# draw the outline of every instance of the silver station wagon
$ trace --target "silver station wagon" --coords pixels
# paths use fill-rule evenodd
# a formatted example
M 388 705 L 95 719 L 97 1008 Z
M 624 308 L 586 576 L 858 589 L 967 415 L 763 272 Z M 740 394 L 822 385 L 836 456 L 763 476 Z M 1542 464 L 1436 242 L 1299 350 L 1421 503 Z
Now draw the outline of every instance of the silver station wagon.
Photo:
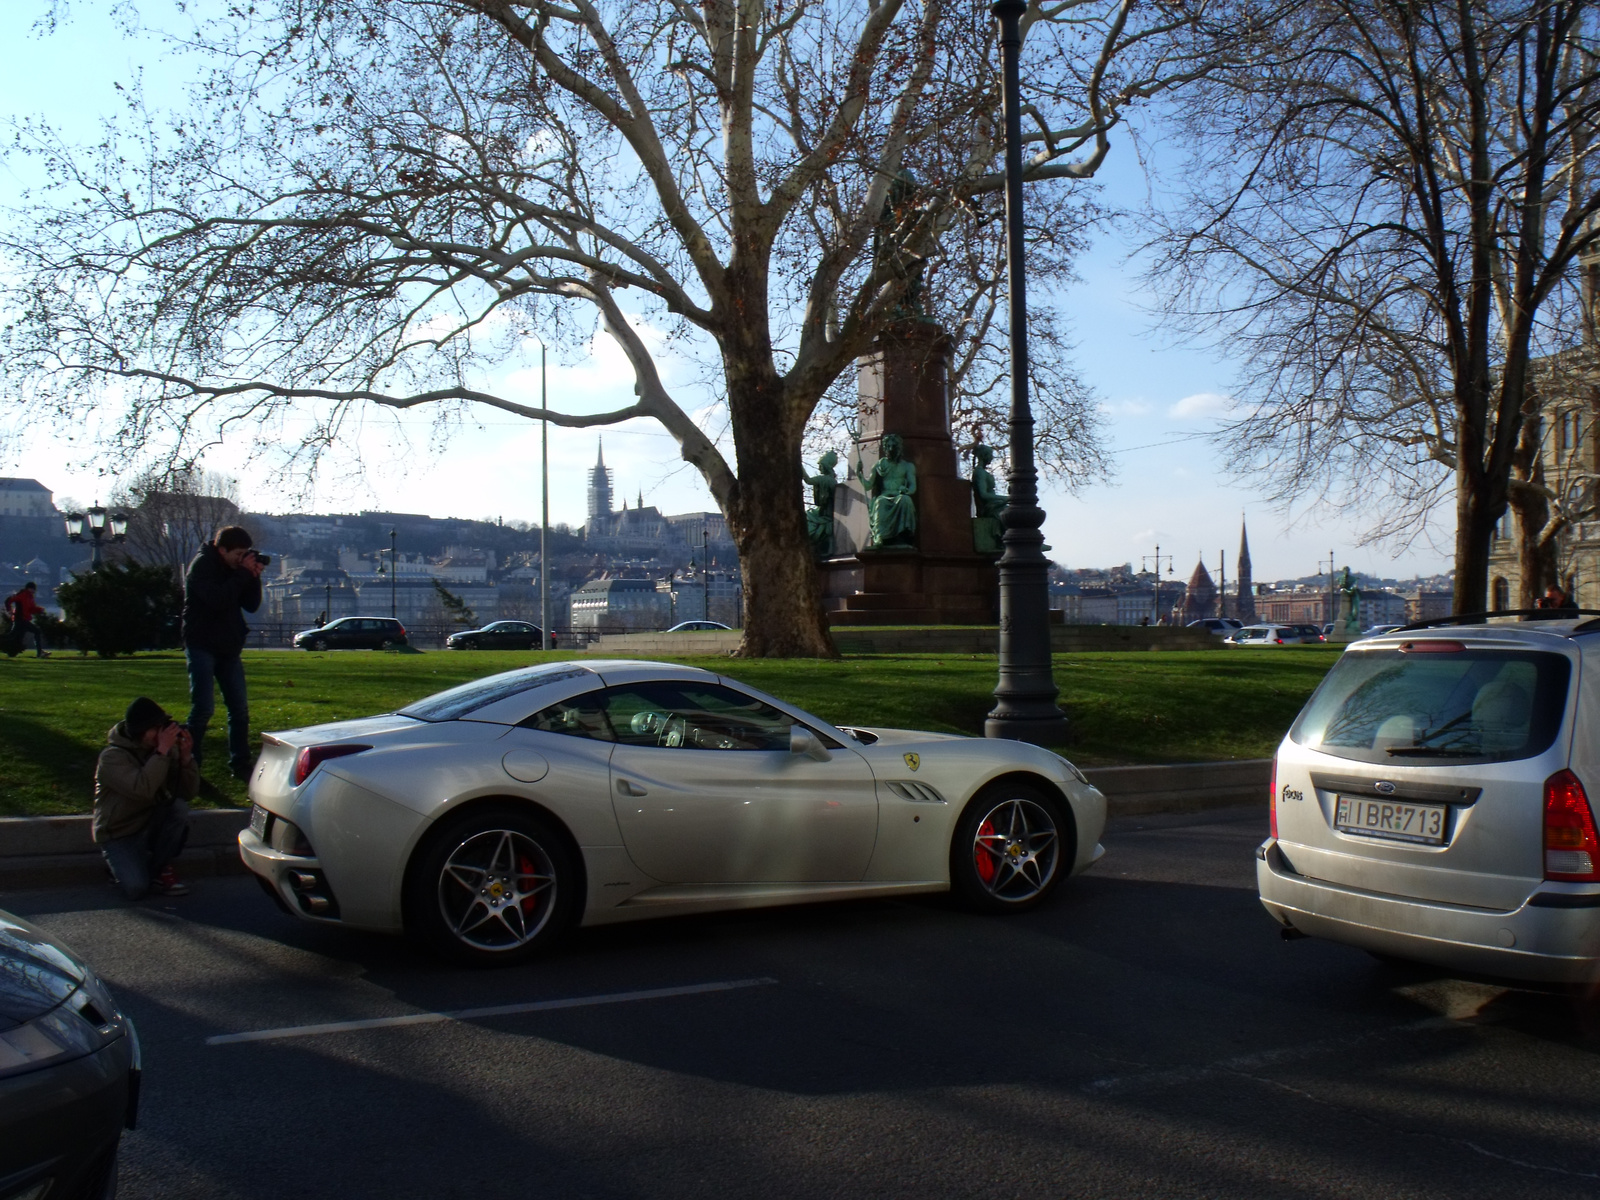
M 1257 876 L 1261 902 L 1287 931 L 1335 940 L 1386 955 L 1471 973 L 1545 982 L 1594 983 L 1600 976 L 1600 851 L 1591 796 L 1600 796 L 1600 619 L 1568 619 L 1411 627 L 1358 642 L 1348 649 L 1301 712 L 1274 758 L 1270 838 L 1258 849 Z

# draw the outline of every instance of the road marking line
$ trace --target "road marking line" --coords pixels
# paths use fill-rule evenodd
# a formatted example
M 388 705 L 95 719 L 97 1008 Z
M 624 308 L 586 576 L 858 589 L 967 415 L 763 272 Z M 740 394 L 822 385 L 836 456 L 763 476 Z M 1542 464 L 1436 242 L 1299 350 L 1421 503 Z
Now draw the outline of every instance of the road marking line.
M 313 1024 L 210 1036 L 204 1040 L 207 1046 L 314 1036 L 323 1034 L 464 1020 L 712 993 L 777 984 L 777 979 L 762 977 L 672 987 L 456 1010 Z
M 1446 1017 L 1436 1016 L 1401 1025 L 1243 1055 L 1211 1063 L 1176 1069 L 1151 1071 L 1098 1079 L 1083 1086 L 1083 1090 L 1092 1094 L 1111 1095 L 1186 1085 L 1223 1074 L 1238 1074 L 1351 1048 L 1365 1041 L 1403 1033 L 1430 1031 L 1461 1027 L 1461 1023 Z

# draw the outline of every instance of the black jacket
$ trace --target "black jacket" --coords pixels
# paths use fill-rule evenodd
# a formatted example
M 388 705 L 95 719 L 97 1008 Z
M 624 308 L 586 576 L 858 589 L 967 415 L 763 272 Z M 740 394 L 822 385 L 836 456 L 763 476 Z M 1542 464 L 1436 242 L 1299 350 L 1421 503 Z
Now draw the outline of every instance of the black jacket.
M 230 656 L 241 653 L 248 635 L 248 627 L 241 611 L 256 612 L 263 596 L 260 581 L 249 569 L 229 567 L 214 544 L 207 543 L 192 561 L 186 572 L 182 615 L 184 643 L 217 655 Z

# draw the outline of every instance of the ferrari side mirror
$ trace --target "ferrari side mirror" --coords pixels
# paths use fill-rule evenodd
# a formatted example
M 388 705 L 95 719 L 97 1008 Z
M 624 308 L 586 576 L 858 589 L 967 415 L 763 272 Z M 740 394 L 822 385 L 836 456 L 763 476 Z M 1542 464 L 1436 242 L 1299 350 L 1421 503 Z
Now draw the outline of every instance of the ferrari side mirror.
M 814 760 L 822 762 L 831 761 L 832 755 L 812 731 L 800 724 L 793 724 L 790 730 L 790 753 L 795 754 L 802 754 Z

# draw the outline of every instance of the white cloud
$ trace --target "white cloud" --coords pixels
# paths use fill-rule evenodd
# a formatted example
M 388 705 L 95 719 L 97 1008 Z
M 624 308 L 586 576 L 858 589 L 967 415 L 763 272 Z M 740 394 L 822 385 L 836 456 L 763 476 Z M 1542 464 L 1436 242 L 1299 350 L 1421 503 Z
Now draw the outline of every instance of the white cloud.
M 1227 395 L 1209 392 L 1202 392 L 1183 397 L 1169 409 L 1169 416 L 1180 419 L 1213 418 L 1230 414 L 1235 406 L 1233 399 Z
M 1119 416 L 1136 417 L 1147 415 L 1151 412 L 1151 405 L 1143 400 L 1135 399 L 1131 399 L 1102 403 L 1099 407 L 1100 411 L 1106 415 L 1115 417 Z

